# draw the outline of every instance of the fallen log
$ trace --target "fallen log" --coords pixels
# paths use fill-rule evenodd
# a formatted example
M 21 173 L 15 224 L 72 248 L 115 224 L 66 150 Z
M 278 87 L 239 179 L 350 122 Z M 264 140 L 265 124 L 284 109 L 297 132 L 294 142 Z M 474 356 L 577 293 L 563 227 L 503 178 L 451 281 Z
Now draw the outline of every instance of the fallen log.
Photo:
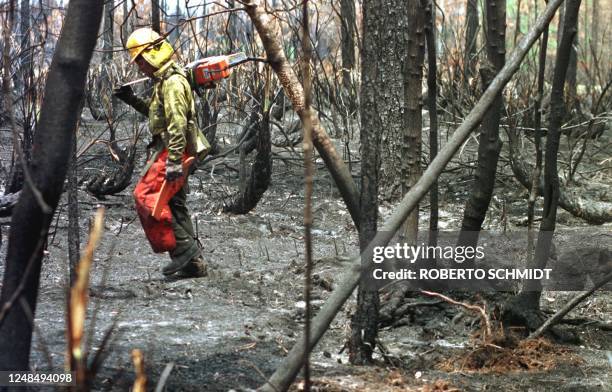
M 504 87 L 518 69 L 525 56 L 550 21 L 563 0 L 551 0 L 544 11 L 530 31 L 522 38 L 510 56 L 507 62 L 491 83 L 480 99 L 435 158 L 431 162 L 418 181 L 405 196 L 381 229 L 363 252 L 365 258 L 372 254 L 374 247 L 387 245 L 409 214 L 427 193 L 432 185 L 461 146 L 480 122 L 497 95 Z M 316 316 L 312 321 L 308 350 L 312 350 L 329 327 L 335 316 L 352 293 L 360 280 L 361 266 L 361 255 L 356 255 L 351 261 L 348 271 L 341 277 L 340 282 Z M 281 364 L 267 382 L 259 389 L 266 392 L 281 391 L 287 390 L 297 375 L 302 366 L 306 347 L 304 336 L 301 336 Z M 265 12 L 262 8 L 259 12 Z
M 560 188 L 558 202 L 559 206 L 574 216 L 583 219 L 589 223 L 594 224 L 603 224 L 608 222 L 612 222 L 612 203 L 590 199 L 574 193 L 567 188 Z M 524 186 L 529 189 L 531 185 L 530 175 L 527 173 L 532 173 L 533 169 L 523 156 L 518 143 L 513 143 L 510 160 L 512 170 L 517 180 Z M 539 181 L 539 193 L 543 194 L 544 184 L 542 176 Z

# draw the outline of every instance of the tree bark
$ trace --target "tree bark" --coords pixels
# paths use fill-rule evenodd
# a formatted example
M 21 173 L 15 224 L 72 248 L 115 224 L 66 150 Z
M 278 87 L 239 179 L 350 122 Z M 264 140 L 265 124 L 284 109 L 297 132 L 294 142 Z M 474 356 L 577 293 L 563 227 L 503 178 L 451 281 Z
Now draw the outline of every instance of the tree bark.
M 257 152 L 251 169 L 251 173 L 246 180 L 244 186 L 228 205 L 224 207 L 224 211 L 239 214 L 245 214 L 254 209 L 261 198 L 269 186 L 271 180 L 272 164 L 272 160 L 269 117 L 269 111 L 263 113 L 263 118 L 258 117 L 252 125 L 257 128 L 253 143 Z M 246 145 L 242 145 L 240 149 L 241 154 L 247 155 Z
M 258 33 L 266 52 L 268 61 L 278 78 L 292 104 L 293 108 L 302 122 L 309 121 L 312 127 L 313 144 L 324 161 L 334 180 L 340 192 L 355 225 L 359 226 L 359 195 L 351 174 L 343 160 L 339 156 L 331 140 L 319 121 L 316 111 L 313 109 L 305 111 L 303 88 L 283 51 L 281 30 L 277 21 L 269 15 L 261 4 L 259 0 L 254 0 L 245 4 L 246 10 Z
M 499 135 L 499 128 L 503 103 L 501 91 L 497 96 L 483 119 L 478 151 L 478 164 L 469 198 L 466 204 L 458 243 L 462 246 L 476 246 L 479 234 L 487 212 L 494 189 L 497 164 L 502 145 Z M 496 74 L 503 68 L 505 60 L 506 5 L 506 0 L 492 0 L 486 2 L 486 15 L 487 19 L 486 38 L 487 57 L 488 63 L 481 68 L 481 74 L 486 87 Z
M 601 9 L 600 4 L 600 0 L 593 0 L 592 5 L 591 31 L 590 36 L 590 43 L 591 61 L 592 63 L 590 69 L 598 60 L 599 43 L 600 29 L 600 11 Z
M 534 237 L 534 231 L 533 226 L 535 211 L 535 205 L 539 192 L 539 182 L 542 165 L 542 150 L 541 146 L 542 140 L 542 131 L 541 127 L 542 115 L 542 101 L 544 93 L 545 74 L 548 42 L 548 28 L 546 28 L 542 35 L 540 46 L 538 71 L 537 92 L 534 108 L 535 148 L 536 157 L 534 170 L 532 172 L 531 182 L 529 192 L 527 217 L 528 235 L 527 258 L 530 267 L 533 263 Z M 513 152 L 513 145 L 509 149 Z
M 74 131 L 80 113 L 74 110 L 83 99 L 86 74 L 96 41 L 103 10 L 103 3 L 84 0 L 72 0 L 69 5 L 61 35 L 58 41 L 48 76 L 39 123 L 34 142 L 35 157 L 31 168 L 34 185 L 54 212 L 57 206 L 66 175 Z M 39 284 L 42 254 L 42 243 L 46 237 L 53 213 L 45 213 L 35 199 L 31 186 L 26 186 L 14 211 L 7 253 L 7 258 L 0 301 L 0 311 L 4 310 L 5 316 L 0 323 L 0 370 L 27 370 L 32 334 L 32 326 L 24 309 L 18 305 L 23 297 L 33 314 L 35 311 Z
M 361 253 L 365 251 L 367 245 L 376 234 L 378 215 L 378 187 L 380 164 L 379 150 L 383 125 L 378 114 L 380 100 L 385 92 L 378 86 L 381 81 L 381 74 L 377 63 L 380 55 L 378 48 L 380 43 L 377 39 L 376 31 L 383 25 L 383 21 L 380 17 L 380 10 L 375 1 L 367 0 L 363 4 L 364 19 L 362 63 L 360 99 L 362 104 L 360 113 L 361 117 L 360 143 L 361 149 L 361 172 L 359 241 Z M 358 290 L 357 303 L 357 308 L 351 320 L 351 333 L 349 343 L 349 361 L 354 364 L 366 364 L 372 362 L 372 354 L 375 347 L 378 328 L 378 322 L 379 300 L 378 291 L 369 287 L 362 282 Z M 366 258 L 362 260 L 365 268 Z
M 466 21 L 465 44 L 464 71 L 464 78 L 466 83 L 471 78 L 475 76 L 477 45 L 477 40 L 479 23 L 478 10 L 478 0 L 466 0 Z
M 72 141 L 68 172 L 67 177 L 68 209 L 68 253 L 70 277 L 70 287 L 76 279 L 76 267 L 80 258 L 80 235 L 78 194 L 77 171 L 77 160 L 76 153 L 77 145 L 75 136 Z
M 159 5 L 159 0 L 152 0 L 151 3 L 151 28 L 156 32 L 161 34 L 160 10 Z
M 341 26 L 341 46 L 342 68 L 342 84 L 345 90 L 349 91 L 352 85 L 351 78 L 351 73 L 355 67 L 356 63 L 355 44 L 355 33 L 356 19 L 355 0 L 341 0 L 340 4 L 341 10 L 341 16 L 340 20 Z
M 544 177 L 544 208 L 535 253 L 535 268 L 545 268 L 549 257 L 552 244 L 552 239 L 556 225 L 556 214 L 559 197 L 559 180 L 557 168 L 557 159 L 561 125 L 567 109 L 563 92 L 571 55 L 571 49 L 577 29 L 578 12 L 581 0 L 567 0 L 565 9 L 561 41 L 557 49 L 551 94 L 551 110 L 546 143 Z M 510 301 L 505 314 L 505 319 L 514 323 L 525 317 L 529 329 L 536 329 L 531 320 L 535 318 L 519 314 L 539 311 L 542 286 L 540 280 L 526 280 L 519 295 Z M 512 307 L 516 303 L 520 303 L 520 308 Z
M 497 75 L 477 103 L 425 171 L 417 183 L 403 198 L 383 227 L 372 240 L 366 249 L 366 254 L 372 251 L 375 246 L 384 246 L 388 243 L 420 199 L 425 196 L 433 183 L 442 172 L 454 155 L 480 122 L 490 105 L 515 73 L 527 53 L 552 18 L 556 10 L 564 0 L 550 0 L 545 10 L 533 27 L 520 41 L 502 70 Z M 311 350 L 318 342 L 333 320 L 335 316 L 352 293 L 359 281 L 361 272 L 361 255 L 353 258 L 350 266 L 344 275 L 339 279 L 339 283 L 317 315 L 312 321 L 312 325 L 309 346 Z M 303 337 L 300 337 L 287 356 L 267 382 L 259 390 L 269 392 L 288 389 L 301 367 L 305 349 Z
M 113 85 L 112 87 L 110 70 L 113 59 L 114 27 L 114 0 L 110 0 L 105 3 L 104 18 L 103 51 L 103 63 L 106 65 L 103 69 L 104 74 L 103 76 L 102 91 L 99 92 L 104 108 L 109 119 L 114 119 L 114 108 L 116 105 L 116 99 L 112 93 Z M 114 122 L 110 121 L 110 139 L 113 148 L 117 148 L 116 139 L 116 128 Z
M 576 23 L 576 33 L 573 39 L 570 50 L 570 55 L 567 72 L 566 78 L 567 88 L 566 92 L 567 96 L 567 112 L 569 112 L 573 109 L 578 107 L 580 103 L 576 100 L 577 92 L 577 71 L 578 65 L 577 52 L 577 48 L 579 36 L 577 31 L 579 27 L 579 18 L 577 18 Z M 565 7 L 568 7 L 568 3 L 566 3 Z
M 436 23 L 435 5 L 432 0 L 421 0 L 422 6 L 425 10 L 425 35 L 427 47 L 427 59 L 428 63 L 427 84 L 428 88 L 427 105 L 429 116 L 430 125 L 429 136 L 429 151 L 430 161 L 434 160 L 438 152 L 438 129 L 437 106 L 437 72 L 436 39 Z M 438 199 L 439 195 L 437 178 L 431 186 L 430 195 L 430 211 L 429 234 L 428 244 L 436 247 L 437 243 L 439 212 L 438 211 Z
M 22 139 L 20 145 L 26 163 L 30 163 L 32 146 L 34 122 L 34 114 L 35 90 L 32 85 L 34 75 L 33 72 L 33 56 L 30 37 L 30 20 L 31 14 L 29 1 L 22 0 L 20 4 L 20 15 L 19 32 L 21 37 L 19 61 L 18 71 L 15 76 L 15 89 L 23 101 L 21 105 L 23 109 L 20 113 L 20 118 L 23 128 Z M 19 143 L 13 146 L 13 159 L 9 176 L 9 181 L 5 190 L 5 194 L 15 193 L 22 189 L 24 181 L 23 167 L 19 159 L 15 159 L 18 155 L 15 149 L 19 147 Z
M 375 38 L 372 42 L 378 57 L 369 61 L 376 61 L 380 73 L 377 77 L 377 84 L 373 87 L 381 91 L 377 100 L 375 117 L 380 117 L 374 125 L 381 134 L 380 154 L 381 166 L 379 180 L 379 196 L 386 200 L 396 200 L 402 197 L 402 170 L 404 149 L 402 149 L 404 134 L 406 130 L 406 118 L 404 114 L 406 107 L 404 88 L 407 82 L 405 77 L 406 69 L 402 68 L 410 61 L 408 56 L 409 36 L 408 8 L 411 2 L 400 0 L 386 0 L 373 2 L 370 7 L 370 20 L 368 28 Z
M 228 14 L 228 19 L 226 29 L 226 33 L 229 40 L 229 50 L 230 52 L 234 51 L 234 48 L 242 46 L 242 42 L 241 36 L 239 32 L 239 20 L 237 15 L 233 12 Z M 227 5 L 229 9 L 235 8 L 235 0 L 227 0 Z
M 403 80 L 404 100 L 406 107 L 404 111 L 402 153 L 401 167 L 402 175 L 402 195 L 407 193 L 412 186 L 417 182 L 422 172 L 421 166 L 422 104 L 422 83 L 424 52 L 424 12 L 420 1 L 414 1 L 409 3 L 407 16 L 408 26 L 408 56 L 403 66 L 404 82 Z M 403 237 L 409 244 L 416 245 L 418 232 L 419 212 L 417 205 L 408 217 L 405 223 Z
M 130 21 L 131 19 L 129 15 L 128 5 L 128 1 L 124 1 L 122 5 L 122 17 L 123 19 L 121 24 L 121 28 L 120 35 L 122 47 L 124 47 L 130 32 L 131 32 L 130 25 Z

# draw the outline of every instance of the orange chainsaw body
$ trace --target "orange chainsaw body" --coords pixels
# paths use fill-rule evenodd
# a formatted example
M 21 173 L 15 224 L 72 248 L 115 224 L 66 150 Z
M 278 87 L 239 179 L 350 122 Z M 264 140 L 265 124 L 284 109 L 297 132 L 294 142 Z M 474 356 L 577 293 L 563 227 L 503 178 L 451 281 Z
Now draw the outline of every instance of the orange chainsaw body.
M 194 71 L 195 80 L 197 85 L 207 85 L 216 81 L 224 79 L 231 75 L 231 70 L 228 56 L 213 56 L 215 57 L 210 57 L 204 60 L 195 66 Z
M 233 54 L 209 57 L 195 62 L 187 66 L 187 68 L 192 68 L 195 82 L 196 85 L 202 86 L 206 86 L 230 76 L 232 72 L 232 67 L 242 62 L 247 58 L 243 52 Z

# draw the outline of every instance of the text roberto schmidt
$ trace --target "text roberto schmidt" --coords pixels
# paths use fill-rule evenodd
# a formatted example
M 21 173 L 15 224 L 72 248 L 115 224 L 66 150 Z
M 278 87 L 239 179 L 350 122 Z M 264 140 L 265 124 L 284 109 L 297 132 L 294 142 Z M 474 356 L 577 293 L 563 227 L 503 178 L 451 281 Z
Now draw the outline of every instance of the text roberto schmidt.
M 482 260 L 485 255 L 483 246 L 431 246 L 423 245 L 413 246 L 398 243 L 391 246 L 373 248 L 372 260 L 375 265 L 372 271 L 372 277 L 376 280 L 482 280 L 486 279 L 495 280 L 550 279 L 552 269 L 548 268 L 543 269 L 531 268 L 473 268 L 459 268 L 465 260 Z M 420 260 L 425 262 L 432 259 L 441 260 L 451 260 L 458 265 L 453 268 L 442 268 L 438 266 L 427 268 L 404 268 L 389 270 L 376 266 L 388 260 L 396 260 L 413 264 Z

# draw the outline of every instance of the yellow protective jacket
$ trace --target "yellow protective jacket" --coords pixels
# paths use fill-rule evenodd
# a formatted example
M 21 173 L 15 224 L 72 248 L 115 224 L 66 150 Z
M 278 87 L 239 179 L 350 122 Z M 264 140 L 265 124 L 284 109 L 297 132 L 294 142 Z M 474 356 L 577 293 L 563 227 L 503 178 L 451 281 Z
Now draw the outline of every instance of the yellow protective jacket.
M 196 120 L 195 102 L 191 87 L 186 77 L 184 70 L 171 60 L 162 66 L 154 75 L 155 83 L 153 93 L 150 99 L 146 100 L 139 98 L 135 98 L 128 102 L 135 109 L 149 118 L 149 129 L 155 140 L 158 135 L 168 152 L 168 159 L 175 162 L 180 162 L 184 151 L 201 159 L 210 151 L 210 146 L 204 135 L 198 127 Z

